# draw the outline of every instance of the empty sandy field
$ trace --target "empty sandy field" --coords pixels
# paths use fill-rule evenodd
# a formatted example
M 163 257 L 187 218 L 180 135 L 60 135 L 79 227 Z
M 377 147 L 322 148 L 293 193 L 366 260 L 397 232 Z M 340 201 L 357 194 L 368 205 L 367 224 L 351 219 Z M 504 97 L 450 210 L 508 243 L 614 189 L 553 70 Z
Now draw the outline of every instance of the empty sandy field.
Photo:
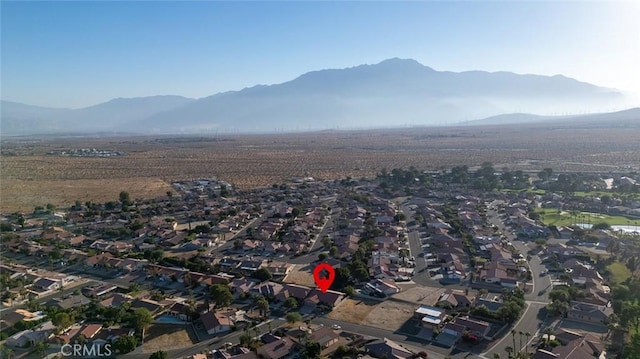
M 100 203 L 111 201 L 118 201 L 120 191 L 128 191 L 132 198 L 151 198 L 164 195 L 171 189 L 169 184 L 158 178 L 133 177 L 110 180 L 101 179 L 59 180 L 33 180 L 3 179 L 0 183 L 0 211 L 4 212 L 25 211 L 33 211 L 34 206 L 44 206 L 49 203 L 61 207 L 73 205 L 77 199 L 83 203 L 89 201 Z
M 330 131 L 298 134 L 204 137 L 40 138 L 3 138 L 0 160 L 0 211 L 33 210 L 34 206 L 49 203 L 60 206 L 72 203 L 76 200 L 100 202 L 116 199 L 119 191 L 128 190 L 134 198 L 165 194 L 171 181 L 198 178 L 219 178 L 244 189 L 280 183 L 294 177 L 310 176 L 323 180 L 374 176 L 383 169 L 414 167 L 423 170 L 442 170 L 458 165 L 476 166 L 486 161 L 492 162 L 495 167 L 536 171 L 549 167 L 557 171 L 576 171 L 627 172 L 640 169 L 640 152 L 637 141 L 637 130 L 621 128 L 553 128 L 530 126 L 424 128 L 377 131 Z M 112 158 L 70 157 L 47 155 L 53 150 L 92 148 L 125 152 L 125 156 Z

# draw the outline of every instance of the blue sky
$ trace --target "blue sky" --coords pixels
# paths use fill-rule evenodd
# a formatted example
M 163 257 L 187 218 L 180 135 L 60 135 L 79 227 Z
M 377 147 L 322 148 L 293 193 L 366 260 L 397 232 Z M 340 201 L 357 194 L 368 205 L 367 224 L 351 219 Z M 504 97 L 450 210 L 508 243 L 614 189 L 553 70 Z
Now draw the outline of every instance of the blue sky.
M 114 98 L 172 94 L 196 98 L 255 85 L 286 82 L 308 71 L 376 63 L 391 57 L 412 58 L 437 70 L 460 71 L 472 70 L 503 71 L 549 75 L 562 74 L 583 81 L 640 94 L 640 4 L 633 2 L 315 2 L 308 1 L 270 2 L 180 2 L 136 1 L 118 2 L 74 1 L 20 2 L 2 1 L 1 99 L 52 107 L 85 107 Z

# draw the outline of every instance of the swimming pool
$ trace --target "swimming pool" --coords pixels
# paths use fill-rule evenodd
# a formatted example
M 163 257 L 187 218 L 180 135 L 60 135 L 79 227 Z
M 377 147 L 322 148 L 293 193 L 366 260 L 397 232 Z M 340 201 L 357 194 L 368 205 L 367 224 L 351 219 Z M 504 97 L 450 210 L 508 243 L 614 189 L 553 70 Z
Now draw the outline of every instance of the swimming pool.
M 159 323 L 181 324 L 183 324 L 187 323 L 187 322 L 173 316 L 167 315 L 162 315 L 154 320 L 154 322 Z

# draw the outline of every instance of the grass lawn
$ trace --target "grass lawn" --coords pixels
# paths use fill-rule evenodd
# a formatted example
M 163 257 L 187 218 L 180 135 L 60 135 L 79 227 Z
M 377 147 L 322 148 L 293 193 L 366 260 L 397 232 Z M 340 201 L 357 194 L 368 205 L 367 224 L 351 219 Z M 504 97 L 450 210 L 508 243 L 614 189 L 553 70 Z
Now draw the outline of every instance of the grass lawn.
M 568 211 L 561 211 L 559 214 L 557 209 L 546 208 L 536 210 L 541 216 L 541 218 L 546 225 L 551 225 L 560 226 L 571 225 L 575 223 L 592 223 L 590 224 L 605 222 L 611 225 L 626 225 L 630 223 L 634 225 L 634 221 L 622 216 L 613 216 L 605 214 L 593 213 L 589 214 L 588 212 L 578 212 L 577 219 Z
M 635 199 L 640 199 L 640 193 L 625 193 L 617 192 L 599 191 L 589 192 L 577 191 L 572 193 L 575 196 L 579 197 L 583 197 L 592 196 L 601 197 L 605 195 L 612 197 L 625 197 L 629 196 Z M 509 189 L 501 189 L 500 192 L 507 193 L 518 193 L 523 192 L 535 194 L 539 195 L 543 195 L 547 193 L 547 190 L 541 189 L 536 189 L 528 188 L 526 189 L 517 190 Z M 556 191 L 554 192 L 562 195 L 562 192 Z
M 605 195 L 607 195 L 611 197 L 625 197 L 629 196 L 635 199 L 640 199 L 640 194 L 636 193 L 627 193 L 599 191 L 595 192 L 581 192 L 580 191 L 572 193 L 576 196 L 582 197 L 591 196 L 601 197 Z
M 617 283 L 621 283 L 631 276 L 631 273 L 627 267 L 622 263 L 617 261 L 611 264 L 606 267 L 610 274 L 613 281 Z
M 525 191 L 523 192 L 530 193 L 539 195 L 543 195 L 546 194 L 547 191 L 542 189 L 533 189 L 529 188 L 527 189 L 522 189 L 518 190 L 510 189 L 501 189 L 500 192 L 507 193 L 519 193 Z

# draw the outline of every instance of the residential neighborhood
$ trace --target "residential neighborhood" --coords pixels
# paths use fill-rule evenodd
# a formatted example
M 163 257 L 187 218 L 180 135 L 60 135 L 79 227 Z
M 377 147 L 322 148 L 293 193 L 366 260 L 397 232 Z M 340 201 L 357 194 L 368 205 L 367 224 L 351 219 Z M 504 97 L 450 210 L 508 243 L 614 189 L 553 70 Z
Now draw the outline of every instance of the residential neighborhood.
M 609 358 L 622 351 L 640 321 L 637 301 L 640 264 L 640 202 L 637 179 L 631 174 L 609 181 L 595 175 L 555 174 L 550 168 L 537 174 L 497 171 L 488 163 L 475 170 L 459 167 L 440 172 L 395 169 L 371 179 L 324 181 L 308 177 L 253 190 L 239 190 L 231 183 L 211 178 L 176 181 L 164 197 L 132 199 L 127 191 L 107 203 L 78 202 L 66 209 L 48 203 L 30 213 L 2 213 L 1 309 L 2 357 L 99 357 L 146 358 L 165 355 L 170 358 L 387 358 Z M 313 281 L 312 271 L 318 263 L 327 263 L 336 270 L 331 289 L 322 292 Z M 75 345 L 94 348 L 93 354 L 64 354 Z

